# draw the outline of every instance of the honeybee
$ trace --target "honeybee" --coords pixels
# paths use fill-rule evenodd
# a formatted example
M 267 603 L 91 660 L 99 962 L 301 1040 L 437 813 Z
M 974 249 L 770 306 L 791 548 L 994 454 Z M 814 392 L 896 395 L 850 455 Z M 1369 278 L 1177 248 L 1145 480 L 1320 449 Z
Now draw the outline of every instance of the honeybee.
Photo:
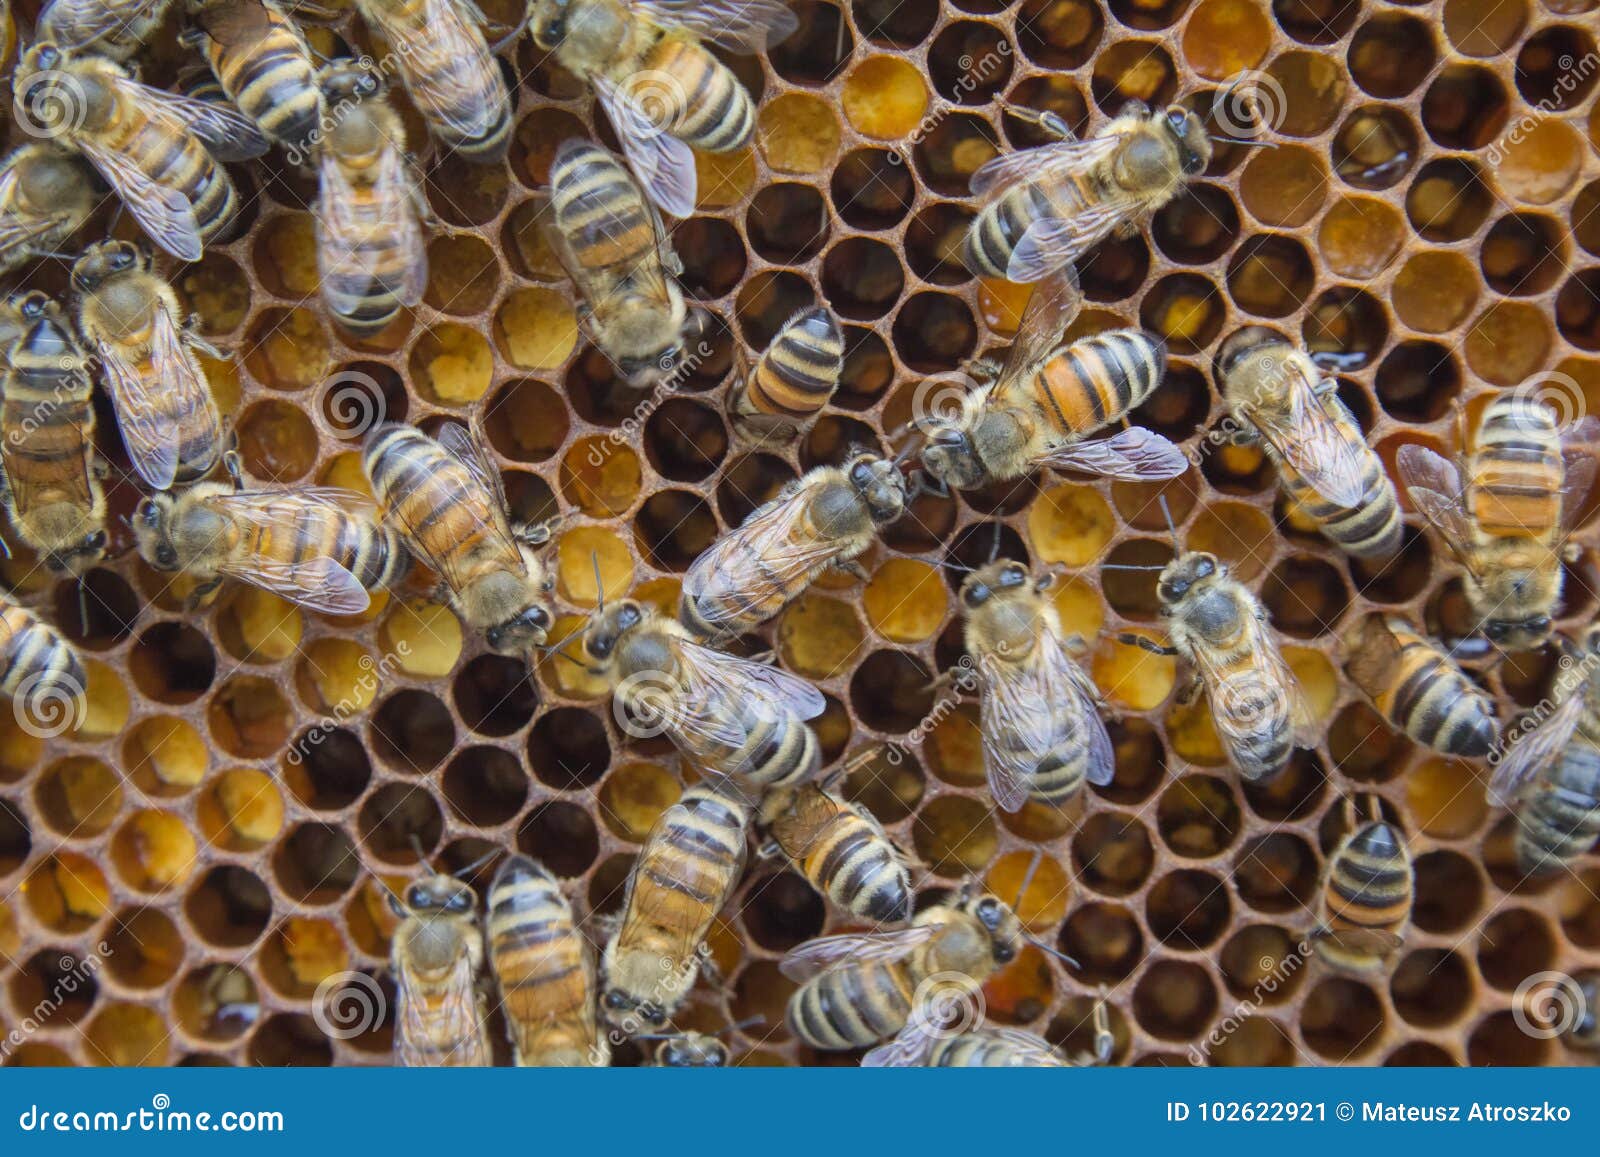
M 1355 826 L 1351 807 L 1352 829 L 1345 835 L 1330 856 L 1323 885 L 1321 921 L 1313 936 L 1318 956 L 1337 970 L 1358 974 L 1381 972 L 1401 946 L 1410 918 L 1414 896 L 1413 863 L 1404 835 L 1375 814 L 1366 822 Z
M 873 923 L 901 923 L 911 918 L 913 897 L 910 873 L 903 857 L 876 818 L 867 809 L 832 795 L 823 784 L 810 783 L 767 793 L 761 804 L 762 821 L 772 841 L 763 854 L 778 852 L 787 857 L 814 887 L 842 910 Z
M 233 108 L 155 89 L 133 80 L 127 69 L 105 58 L 42 42 L 31 46 L 17 65 L 13 82 L 19 117 L 25 114 L 87 158 L 112 187 L 154 243 L 181 261 L 199 261 L 205 246 L 227 230 L 237 213 L 239 197 L 221 162 L 248 159 L 266 152 L 267 141 L 250 121 Z
M 582 635 L 582 650 L 592 670 L 612 686 L 616 716 L 626 732 L 641 738 L 665 733 L 687 758 L 710 774 L 735 775 L 761 790 L 795 784 L 815 772 L 820 760 L 817 734 L 804 722 L 824 712 L 824 696 L 807 682 L 786 672 L 695 643 L 685 628 L 652 608 L 630 599 L 599 608 Z
M 535 0 L 530 20 L 537 46 L 554 54 L 561 65 L 591 85 L 647 195 L 664 211 L 681 219 L 694 213 L 697 179 L 692 147 L 715 153 L 740 149 L 749 141 L 754 125 L 754 104 L 738 79 L 699 42 L 702 36 L 735 53 L 756 53 L 780 41 L 799 25 L 796 16 L 779 0 Z
M 1011 908 L 993 894 L 961 895 L 952 902 L 924 909 L 907 928 L 863 934 L 844 934 L 813 940 L 791 951 L 779 965 L 784 975 L 802 984 L 789 998 L 785 1018 L 790 1031 L 810 1047 L 827 1050 L 864 1049 L 903 1032 L 911 1020 L 921 1021 L 929 1033 L 944 1028 L 933 1009 L 948 1000 L 969 1001 L 986 978 L 1016 957 L 1024 937 L 1022 926 Z
M 1534 650 L 1548 638 L 1563 584 L 1562 557 L 1566 538 L 1576 521 L 1595 474 L 1593 454 L 1562 450 L 1563 437 L 1552 412 L 1535 397 L 1515 391 L 1494 397 L 1483 411 L 1471 451 L 1464 446 L 1455 465 L 1422 445 L 1402 445 L 1396 460 L 1413 503 L 1467 570 L 1465 593 L 1485 638 L 1504 651 Z M 1587 417 L 1566 436 L 1591 441 L 1600 431 L 1600 424 Z
M 98 357 L 125 446 L 136 473 L 158 491 L 208 473 L 221 458 L 224 434 L 221 416 L 194 350 L 219 359 L 225 355 L 199 338 L 190 325 L 180 325 L 181 309 L 173 287 L 154 271 L 151 255 L 128 242 L 106 241 L 88 247 L 72 268 L 79 331 Z
M 574 138 L 559 145 L 551 169 L 551 226 L 545 230 L 552 247 L 583 297 L 577 312 L 587 335 L 628 381 L 637 383 L 656 373 L 670 372 L 675 366 L 691 316 L 675 277 L 683 271 L 658 214 L 645 200 L 633 178 L 610 153 L 590 141 Z
M 1370 698 L 1381 715 L 1414 740 L 1445 754 L 1471 758 L 1487 755 L 1500 739 L 1493 698 L 1466 676 L 1447 654 L 1398 616 L 1374 616 L 1365 620 L 1348 651 L 1345 670 L 1355 684 Z
M 9 272 L 31 259 L 54 251 L 83 226 L 96 206 L 93 169 L 78 155 L 43 141 L 17 147 L 0 164 L 0 274 Z
M 26 292 L 13 297 L 5 309 L 26 331 L 8 343 L 5 354 L 6 370 L 0 394 L 0 467 L 0 499 L 19 538 L 42 555 L 50 569 L 79 577 L 104 557 L 106 548 L 106 502 L 94 452 L 95 420 L 87 359 L 59 305 L 40 292 Z
M 691 1067 L 724 1068 L 728 1066 L 731 1056 L 727 1043 L 718 1037 L 698 1032 L 687 1032 L 679 1034 L 668 1034 L 658 1046 L 653 1057 L 657 1067 Z
M 1317 525 L 1323 536 L 1350 555 L 1363 558 L 1392 556 L 1400 547 L 1403 529 L 1396 491 L 1376 453 L 1368 445 L 1352 415 L 1336 395 L 1334 379 L 1323 377 L 1309 356 L 1273 335 L 1245 330 L 1225 343 L 1218 360 L 1222 391 L 1234 415 L 1249 426 L 1248 434 L 1262 442 L 1289 500 Z
M 1080 141 L 1056 114 L 1002 104 L 1008 113 L 1038 125 L 1057 140 L 1041 147 L 1003 155 L 990 160 L 971 176 L 970 191 L 983 205 L 969 227 L 964 248 L 965 262 L 975 274 L 1023 283 L 1041 281 L 1075 260 L 1111 234 L 1131 235 L 1140 220 L 1162 208 L 1209 165 L 1213 146 L 1198 115 L 1175 104 L 1155 113 L 1139 102 L 1133 102 L 1091 139 Z
M 509 144 L 511 112 L 506 82 L 485 40 L 482 27 L 486 20 L 472 0 L 355 0 L 363 19 L 390 43 L 410 99 L 432 134 L 445 146 L 472 163 L 495 163 L 504 158 Z
M 753 511 L 741 526 L 718 540 L 695 560 L 684 577 L 679 609 L 679 620 L 696 635 L 707 640 L 725 639 L 749 630 L 773 617 L 830 567 L 867 577 L 854 560 L 870 546 L 879 530 L 904 514 L 907 498 L 906 483 L 896 463 L 860 449 L 852 453 L 842 468 L 821 465 L 783 488 L 775 498 Z
M 963 396 L 959 413 L 934 415 L 925 420 L 927 442 L 921 453 L 922 468 L 941 484 L 966 490 L 1018 478 L 1039 467 L 1086 471 L 1122 479 L 1159 480 L 1180 476 L 1190 465 L 1182 452 L 1164 437 L 1136 426 L 1099 441 L 1081 440 L 1124 416 L 1150 396 L 1160 383 L 1167 360 L 1163 344 L 1136 329 L 1111 330 L 1062 346 L 1061 338 L 1081 299 L 1074 276 L 1068 275 L 1034 291 L 1004 365 L 991 381 Z
M 511 1039 L 515 1063 L 520 1066 L 603 1067 L 609 1063 L 610 1045 L 597 1031 L 595 962 L 588 940 L 578 928 L 558 880 L 546 867 L 523 855 L 513 855 L 498 870 L 487 896 L 487 938 L 489 955 Z
M 8 597 L 0 596 L 0 692 L 12 698 L 19 721 L 26 719 L 53 734 L 82 722 L 87 711 L 87 673 L 77 649 L 54 627 Z
M 421 223 L 425 205 L 405 156 L 405 131 L 399 117 L 389 105 L 379 80 L 352 61 L 333 61 L 318 74 L 324 100 L 331 107 L 343 110 L 316 150 L 319 182 L 315 232 L 322 301 L 342 326 L 357 336 L 370 336 L 384 329 L 405 309 L 421 302 L 427 279 L 427 259 Z
M 862 1067 L 1079 1067 L 1109 1064 L 1116 1044 L 1110 1028 L 1104 989 L 1094 1007 L 1094 1052 L 1071 1060 L 1037 1034 L 1013 1028 L 986 1026 L 955 1034 L 927 1031 L 925 1019 L 914 1017 L 893 1040 L 872 1050 L 863 1058 Z
M 696 786 L 663 812 L 650 832 L 628 878 L 620 922 L 604 950 L 602 1015 L 613 1025 L 624 1026 L 635 1019 L 653 1028 L 663 1025 L 684 1000 L 699 974 L 705 952 L 705 939 L 718 912 L 729 900 L 741 877 L 746 857 L 745 834 L 753 815 L 748 804 L 733 794 Z
M 1054 581 L 1050 574 L 1032 582 L 1025 567 L 1001 558 L 968 575 L 961 588 L 966 650 L 971 657 L 971 677 L 980 690 L 980 725 L 987 781 L 996 804 L 1008 813 L 1018 811 L 1029 800 L 1060 809 L 1081 794 L 1085 781 L 1102 786 L 1110 783 L 1116 771 L 1112 743 L 1098 712 L 1099 692 L 1090 678 L 1070 656 L 1057 611 L 1047 592 Z
M 409 885 L 402 899 L 391 897 L 391 905 L 401 920 L 391 939 L 391 964 L 397 999 L 394 1041 L 396 1064 L 409 1067 L 483 1067 L 492 1063 L 483 1002 L 476 983 L 485 950 L 477 913 L 477 896 L 469 884 L 448 875 L 436 874 Z
M 1250 782 L 1271 778 L 1285 767 L 1295 746 L 1311 746 L 1311 716 L 1302 692 L 1269 627 L 1265 610 L 1254 594 L 1230 576 L 1229 569 L 1210 553 L 1189 552 L 1180 554 L 1160 572 L 1157 589 L 1163 617 L 1167 619 L 1172 647 L 1162 647 L 1137 635 L 1121 634 L 1121 641 L 1160 654 L 1181 656 L 1197 670 L 1186 696 L 1205 686 L 1216 731 L 1234 766 Z
M 271 0 L 190 0 L 194 24 L 181 36 L 185 43 L 200 50 L 229 98 L 257 125 L 265 137 L 298 155 L 309 150 L 318 132 L 322 113 L 321 95 L 311 51 L 300 26 Z
M 163 23 L 172 0 L 50 0 L 39 14 L 35 34 L 36 40 L 51 42 L 71 49 L 89 49 L 117 61 L 126 61 L 137 53 Z
M 843 369 L 845 349 L 842 330 L 832 312 L 821 305 L 800 311 L 786 322 L 754 365 L 729 391 L 728 406 L 734 432 L 757 448 L 789 443 L 802 434 L 836 391 Z
M 1491 752 L 1490 794 L 1503 804 L 1515 806 L 1518 826 L 1515 844 L 1519 868 L 1528 875 L 1547 875 L 1583 855 L 1600 835 L 1600 627 L 1591 626 L 1577 645 L 1558 637 L 1562 656 L 1552 694 L 1556 707 L 1530 730 L 1524 730 L 1504 753 Z
M 385 515 L 396 526 L 409 551 L 442 577 L 440 594 L 470 628 L 483 631 L 489 647 L 502 654 L 523 655 L 544 642 L 552 620 L 547 600 L 555 582 L 533 548 L 550 540 L 551 526 L 524 527 L 511 524 L 500 474 L 486 454 L 476 434 L 453 422 L 441 426 L 437 441 L 411 427 L 391 423 L 379 426 L 369 435 L 364 454 L 364 469 Z
M 1580 973 L 1574 980 L 1582 1003 L 1572 1024 L 1565 1034 L 1566 1041 L 1571 1047 L 1600 1052 L 1600 973 L 1592 972 Z
M 378 525 L 376 504 L 360 493 L 337 488 L 304 486 L 271 490 L 245 488 L 236 453 L 226 457 L 232 483 L 199 483 L 178 494 L 157 494 L 143 500 L 132 519 L 138 551 L 147 563 L 161 572 L 182 571 L 201 582 L 189 598 L 197 606 L 227 578 L 237 579 L 313 611 L 334 615 L 357 614 L 369 608 L 370 592 L 391 588 L 406 574 L 411 561 L 394 530 Z

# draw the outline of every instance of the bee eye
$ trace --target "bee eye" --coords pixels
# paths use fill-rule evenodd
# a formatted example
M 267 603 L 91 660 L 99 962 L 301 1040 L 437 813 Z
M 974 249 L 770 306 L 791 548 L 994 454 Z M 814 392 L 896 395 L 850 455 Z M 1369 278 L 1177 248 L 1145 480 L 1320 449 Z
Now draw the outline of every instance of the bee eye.
M 624 629 L 632 627 L 638 624 L 641 618 L 639 610 L 631 605 L 623 607 L 618 613 L 618 626 Z
M 549 614 L 543 607 L 535 606 L 528 609 L 523 616 L 526 621 L 535 627 L 541 629 L 548 629 L 551 619 Z
M 458 913 L 471 911 L 474 905 L 472 894 L 463 890 L 453 894 L 443 907 L 447 912 Z
M 429 906 L 431 901 L 431 895 L 425 885 L 417 884 L 408 888 L 405 894 L 405 902 L 408 907 L 414 909 L 423 908 Z
M 54 47 L 47 46 L 40 49 L 37 56 L 38 64 L 46 69 L 51 69 L 60 63 L 61 56 L 59 50 Z
M 1539 615 L 1532 619 L 1528 624 L 1531 629 L 1538 631 L 1543 631 L 1550 628 L 1552 621 L 1549 615 Z
M 1022 586 L 1026 580 L 1026 575 L 1022 567 L 1018 566 L 1007 567 L 1002 573 L 1001 578 L 1002 585 L 1008 587 Z
M 93 532 L 86 536 L 84 543 L 85 547 L 92 550 L 103 548 L 108 541 L 106 531 L 100 530 Z
M 1507 628 L 1506 624 L 1496 621 L 1491 621 L 1484 626 L 1484 633 L 1492 640 L 1501 640 L 1505 638 L 1507 633 Z
M 622 1010 L 629 1007 L 629 1002 L 627 998 L 620 990 L 612 989 L 605 994 L 604 1001 L 607 1007 L 614 1010 Z
M 975 913 L 979 921 L 987 928 L 991 930 L 997 928 L 1001 920 L 1002 912 L 1000 902 L 992 898 L 986 898 L 978 904 Z
M 1208 559 L 1202 559 L 1197 564 L 1195 570 L 1195 574 L 1197 578 L 1202 578 L 1207 577 L 1214 573 L 1215 568 L 1213 563 Z
M 978 607 L 988 600 L 992 592 L 986 583 L 973 583 L 964 594 L 964 600 L 969 607 Z
M 164 567 L 175 567 L 178 562 L 177 554 L 174 548 L 168 545 L 160 545 L 155 552 L 157 565 Z
M 932 435 L 930 440 L 933 445 L 948 447 L 959 447 L 965 443 L 965 436 L 960 430 L 953 427 L 945 427 L 938 430 Z
M 607 659 L 613 650 L 613 640 L 608 637 L 594 637 L 589 641 L 587 648 L 590 654 L 597 659 Z

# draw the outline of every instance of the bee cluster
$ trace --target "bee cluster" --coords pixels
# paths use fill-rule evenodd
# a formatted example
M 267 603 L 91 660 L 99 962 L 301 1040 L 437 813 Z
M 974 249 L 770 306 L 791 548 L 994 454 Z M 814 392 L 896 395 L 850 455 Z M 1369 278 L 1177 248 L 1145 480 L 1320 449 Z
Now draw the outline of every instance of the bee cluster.
M 1593 1048 L 1600 955 L 1600 655 L 1588 543 L 1600 378 L 1600 59 L 1579 0 L 1449 0 L 1410 7 L 1231 0 L 833 3 L 811 0 L 470 3 L 60 0 L 13 14 L 11 150 L 0 164 L 0 261 L 8 275 L 0 429 L 8 546 L 0 735 L 0 1046 L 8 1063 L 906 1063 L 1571 1063 Z

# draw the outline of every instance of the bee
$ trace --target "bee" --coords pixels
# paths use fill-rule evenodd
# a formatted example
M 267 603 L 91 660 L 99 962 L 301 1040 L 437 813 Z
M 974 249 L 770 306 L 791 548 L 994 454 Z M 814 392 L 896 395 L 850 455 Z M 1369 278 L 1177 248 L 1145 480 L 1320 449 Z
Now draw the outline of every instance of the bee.
M 621 918 L 604 951 L 602 1013 L 608 1022 L 622 1027 L 635 1019 L 654 1028 L 665 1023 L 691 990 L 705 957 L 705 939 L 718 912 L 728 902 L 742 875 L 746 857 L 745 837 L 753 812 L 743 799 L 705 787 L 693 787 L 662 813 L 646 839 L 627 881 Z
M 796 16 L 779 0 L 691 0 L 535 0 L 530 18 L 535 42 L 567 69 L 592 86 L 646 194 L 664 211 L 681 219 L 694 213 L 697 179 L 692 147 L 716 154 L 741 149 L 751 138 L 754 124 L 754 103 L 734 74 L 700 43 L 702 36 L 735 53 L 756 53 L 781 40 L 799 26 Z
M 876 923 L 902 923 L 912 916 L 913 892 L 907 863 L 876 818 L 865 808 L 832 795 L 823 784 L 811 783 L 767 793 L 761 804 L 762 821 L 772 840 L 762 854 L 780 853 L 788 858 L 815 888 L 846 913 Z
M 927 1032 L 919 1018 L 913 1017 L 905 1029 L 890 1042 L 870 1051 L 862 1060 L 863 1067 L 1080 1067 L 1109 1064 L 1116 1048 L 1106 1009 L 1105 989 L 1093 1008 L 1094 1052 L 1071 1060 L 1037 1034 L 1007 1027 L 986 1026 L 955 1034 Z
M 1399 548 L 1404 530 L 1395 489 L 1376 453 L 1370 448 L 1353 417 L 1334 392 L 1334 379 L 1323 377 L 1308 355 L 1279 339 L 1245 331 L 1224 345 L 1219 361 L 1222 390 L 1234 415 L 1248 427 L 1247 440 L 1259 439 L 1276 467 L 1287 498 L 1311 519 L 1329 541 L 1354 557 L 1367 558 L 1392 556 Z
M 1368 617 L 1348 651 L 1345 669 L 1353 682 L 1370 698 L 1380 714 L 1411 738 L 1442 753 L 1468 758 L 1486 756 L 1500 739 L 1493 699 L 1461 671 L 1450 656 L 1397 615 Z
M 411 102 L 438 141 L 468 161 L 483 164 L 497 163 L 505 157 L 510 139 L 511 107 L 504 77 L 489 49 L 482 30 L 485 19 L 472 0 L 356 0 L 363 19 L 389 42 Z
M 409 1067 L 487 1067 L 491 1062 L 484 1003 L 476 984 L 485 951 L 477 913 L 477 895 L 469 885 L 448 875 L 436 874 L 408 886 L 403 898 L 391 897 L 391 906 L 401 921 L 391 940 L 391 966 L 398 995 L 394 1044 L 397 1064 Z
M 577 313 L 586 333 L 629 382 L 673 370 L 692 319 L 676 277 L 683 271 L 658 214 L 643 196 L 631 175 L 610 153 L 590 141 L 573 138 L 559 145 L 551 169 L 551 221 L 545 235 L 583 297 Z
M 64 722 L 82 720 L 87 710 L 87 673 L 77 649 L 53 626 L 42 620 L 32 611 L 0 595 L 0 692 L 12 698 L 18 710 L 45 727 Z
M 94 170 L 76 153 L 42 142 L 18 146 L 0 164 L 0 274 L 12 271 L 27 261 L 54 251 L 83 226 L 96 207 Z
M 322 113 L 321 95 L 311 51 L 300 27 L 272 0 L 191 0 L 194 24 L 181 37 L 184 43 L 200 50 L 229 99 L 258 126 L 264 136 L 298 155 L 309 150 L 319 130 Z
M 364 468 L 377 499 L 411 553 L 441 576 L 440 593 L 469 627 L 483 631 L 488 645 L 499 654 L 526 655 L 531 648 L 544 643 L 552 619 L 547 600 L 555 582 L 533 548 L 550 540 L 551 526 L 524 527 L 511 524 L 500 473 L 488 459 L 478 436 L 455 422 L 441 426 L 437 442 L 414 428 L 391 423 L 379 426 L 369 436 L 364 453 Z
M 819 466 L 783 488 L 774 499 L 753 511 L 741 526 L 717 541 L 696 559 L 684 576 L 679 619 L 697 637 L 719 641 L 744 632 L 774 617 L 830 567 L 868 577 L 854 560 L 869 548 L 879 530 L 903 515 L 907 501 L 906 481 L 895 462 L 859 449 L 841 467 Z
M 72 268 L 79 331 L 99 360 L 125 445 L 135 471 L 151 487 L 161 490 L 208 473 L 221 458 L 224 436 L 222 419 L 194 350 L 220 360 L 225 355 L 199 338 L 190 325 L 180 325 L 181 309 L 173 287 L 153 270 L 152 256 L 127 241 L 104 241 L 88 247 Z
M 983 206 L 969 227 L 964 246 L 966 265 L 977 275 L 1025 283 L 1045 280 L 1112 234 L 1131 236 L 1139 220 L 1161 209 L 1210 164 L 1213 146 L 1198 115 L 1176 104 L 1155 113 L 1139 102 L 1133 102 L 1091 139 L 1080 141 L 1057 115 L 1004 104 L 1006 113 L 1036 124 L 1056 140 L 1043 146 L 993 158 L 973 174 L 969 188 Z
M 728 1066 L 731 1056 L 727 1043 L 716 1036 L 695 1032 L 668 1035 L 657 1047 L 653 1058 L 657 1067 L 691 1067 L 724 1068 Z
M 791 951 L 779 966 L 785 976 L 801 984 L 788 1001 L 785 1020 L 791 1032 L 810 1047 L 826 1050 L 865 1049 L 902 1032 L 915 1019 L 930 1033 L 943 1027 L 932 1007 L 949 999 L 971 1000 L 982 983 L 999 968 L 1015 958 L 1025 937 L 1019 920 L 1009 906 L 991 894 L 961 894 L 950 903 L 924 909 L 907 928 L 863 934 L 847 934 L 815 939 Z
M 1024 566 L 1001 558 L 968 575 L 959 592 L 965 617 L 965 645 L 972 664 L 965 673 L 980 690 L 980 727 L 987 781 L 997 806 L 1015 813 L 1030 799 L 1058 810 L 1079 796 L 1086 782 L 1102 786 L 1110 783 L 1116 771 L 1112 743 L 1098 712 L 1099 692 L 1084 670 L 1070 657 L 1057 611 L 1047 592 L 1053 583 L 1051 574 L 1032 582 Z
M 970 489 L 1018 478 L 1039 467 L 1077 470 L 1130 480 L 1163 480 L 1183 474 L 1190 463 L 1168 439 L 1136 426 L 1100 441 L 1083 440 L 1144 402 L 1160 384 L 1166 361 L 1164 345 L 1140 329 L 1111 330 L 1062 346 L 1061 338 L 1081 299 L 1075 277 L 1069 273 L 1035 291 L 1002 368 L 989 382 L 963 396 L 958 414 L 937 414 L 924 420 L 927 441 L 920 456 L 924 470 L 941 485 Z
M 1284 769 L 1295 746 L 1310 746 L 1311 715 L 1300 688 L 1268 626 L 1265 608 L 1248 589 L 1230 576 L 1229 569 L 1208 552 L 1181 553 L 1160 572 L 1157 589 L 1163 617 L 1167 619 L 1172 646 L 1162 647 L 1137 635 L 1120 634 L 1121 641 L 1160 654 L 1182 656 L 1197 672 L 1185 695 L 1189 699 L 1202 685 L 1208 694 L 1212 720 L 1232 763 L 1247 780 L 1260 782 Z
M 488 893 L 487 939 L 490 960 L 511 1038 L 515 1063 L 520 1066 L 603 1067 L 609 1063 L 609 1042 L 598 1033 L 595 1003 L 597 990 L 594 958 L 588 940 L 577 927 L 571 908 L 555 876 L 540 864 L 523 855 L 513 855 L 498 871 Z
M 220 162 L 244 160 L 266 152 L 267 141 L 250 121 L 230 107 L 152 88 L 135 81 L 125 68 L 108 59 L 41 42 L 29 48 L 15 69 L 14 88 L 18 105 L 58 135 L 61 143 L 84 155 L 112 187 L 154 243 L 180 261 L 199 261 L 205 245 L 221 237 L 234 222 L 240 198 Z
M 17 536 L 42 555 L 51 570 L 79 577 L 103 558 L 106 551 L 106 501 L 94 451 L 95 420 L 87 358 L 59 305 L 40 292 L 24 292 L 8 302 L 7 310 L 26 331 L 7 346 L 5 376 L 0 391 L 0 467 L 0 496 Z
M 1590 971 L 1574 978 L 1581 1004 L 1577 1009 L 1574 1022 L 1565 1034 L 1566 1041 L 1571 1047 L 1593 1051 L 1600 1051 L 1600 973 Z
M 89 49 L 115 61 L 125 62 L 135 55 L 163 24 L 171 0 L 49 0 L 38 16 L 34 39 L 54 43 L 70 49 Z
M 1537 725 L 1521 733 L 1504 753 L 1491 752 L 1490 796 L 1517 810 L 1516 856 L 1521 870 L 1528 875 L 1547 875 L 1583 856 L 1600 834 L 1600 626 L 1591 626 L 1577 646 L 1558 636 L 1562 656 L 1551 697 L 1556 705 Z
M 313 611 L 334 615 L 357 614 L 369 608 L 370 592 L 392 588 L 409 571 L 410 559 L 396 532 L 378 523 L 376 504 L 360 493 L 337 488 L 304 486 L 270 490 L 245 488 L 236 453 L 225 458 L 233 483 L 199 483 L 176 495 L 162 493 L 144 499 L 134 514 L 133 527 L 139 554 L 155 569 L 166 572 L 182 571 L 201 582 L 190 597 L 197 606 L 227 578 L 237 579 Z
M 1563 437 L 1552 412 L 1536 398 L 1519 390 L 1493 397 L 1482 414 L 1471 451 L 1464 445 L 1458 463 L 1452 463 L 1425 447 L 1411 443 L 1400 448 L 1396 463 L 1414 504 L 1467 570 L 1465 593 L 1485 638 L 1503 651 L 1537 649 L 1550 635 L 1553 615 L 1562 594 L 1564 545 L 1595 476 L 1594 456 L 1580 451 L 1563 451 Z M 1600 424 L 1587 417 L 1566 436 L 1591 441 L 1600 431 Z
M 1409 924 L 1414 895 L 1413 863 L 1402 832 L 1374 814 L 1366 823 L 1355 824 L 1351 806 L 1352 829 L 1342 838 L 1329 859 L 1322 891 L 1321 921 L 1313 936 L 1318 955 L 1331 966 L 1342 971 L 1359 974 L 1381 971 L 1403 944 L 1403 936 Z
M 373 336 L 391 323 L 403 310 L 421 302 L 427 279 L 427 262 L 421 220 L 426 208 L 405 155 L 405 131 L 399 117 L 389 105 L 378 79 L 351 61 L 333 61 L 318 76 L 326 105 L 342 110 L 316 151 L 320 188 L 316 209 L 315 232 L 322 301 L 343 327 L 358 336 Z
M 804 721 L 822 714 L 827 702 L 815 688 L 795 675 L 698 644 L 679 623 L 636 601 L 624 600 L 600 608 L 580 637 L 589 668 L 612 686 L 617 717 L 626 732 L 641 738 L 665 733 L 684 755 L 707 773 L 735 776 L 763 790 L 792 785 L 811 775 L 821 763 L 817 734 Z
M 757 448 L 780 445 L 797 439 L 828 402 L 838 386 L 843 369 L 845 349 L 843 334 L 836 317 L 824 306 L 815 306 L 796 313 L 779 331 L 754 366 L 730 389 L 728 407 L 734 432 Z

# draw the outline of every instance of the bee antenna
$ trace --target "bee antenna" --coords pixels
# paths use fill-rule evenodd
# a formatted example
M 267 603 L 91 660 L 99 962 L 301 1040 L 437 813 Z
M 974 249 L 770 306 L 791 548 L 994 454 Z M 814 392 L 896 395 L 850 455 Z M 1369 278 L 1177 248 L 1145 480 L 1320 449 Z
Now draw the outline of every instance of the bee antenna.
M 597 600 L 596 611 L 604 610 L 603 584 L 600 565 L 597 551 L 591 551 L 591 555 L 597 587 L 596 596 Z
M 991 548 L 988 559 L 988 563 L 993 563 L 998 556 L 1003 525 L 998 519 L 993 524 L 994 527 L 992 539 Z
M 960 573 L 975 573 L 978 568 L 973 567 L 947 559 L 941 564 Z
M 1016 897 L 1012 904 L 1013 912 L 1017 909 L 1022 899 L 1034 878 L 1042 859 L 1042 849 L 1036 849 L 1028 868 L 1017 891 Z
M 80 626 L 83 636 L 87 638 L 89 630 L 87 604 L 87 589 L 85 576 L 79 575 L 77 585 L 77 599 L 80 616 Z
M 1181 554 L 1182 552 L 1175 523 L 1170 510 L 1165 494 L 1158 495 L 1158 499 L 1173 540 L 1175 553 Z
M 1114 564 L 1107 563 L 1101 564 L 1100 569 L 1135 571 L 1159 571 L 1165 568 L 1161 565 L 1151 564 Z
M 415 831 L 408 833 L 408 841 L 417 855 L 420 862 L 425 866 L 431 867 L 428 862 L 427 854 L 417 833 Z
M 747 1018 L 739 1022 L 725 1026 L 712 1035 L 723 1036 L 738 1031 L 764 1024 L 764 1017 L 758 1015 Z
M 1277 142 L 1259 140 L 1250 138 L 1212 137 L 1214 142 L 1247 147 L 1270 149 L 1275 149 L 1279 147 Z
M 1075 969 L 1081 970 L 1082 966 L 1076 959 L 1062 952 L 1042 939 L 1024 931 L 1023 939 L 1033 946 L 1050 955 L 1055 957 Z
M 475 860 L 452 873 L 457 879 L 462 879 L 474 873 L 495 858 L 499 854 L 500 848 L 492 847 L 489 851 Z

